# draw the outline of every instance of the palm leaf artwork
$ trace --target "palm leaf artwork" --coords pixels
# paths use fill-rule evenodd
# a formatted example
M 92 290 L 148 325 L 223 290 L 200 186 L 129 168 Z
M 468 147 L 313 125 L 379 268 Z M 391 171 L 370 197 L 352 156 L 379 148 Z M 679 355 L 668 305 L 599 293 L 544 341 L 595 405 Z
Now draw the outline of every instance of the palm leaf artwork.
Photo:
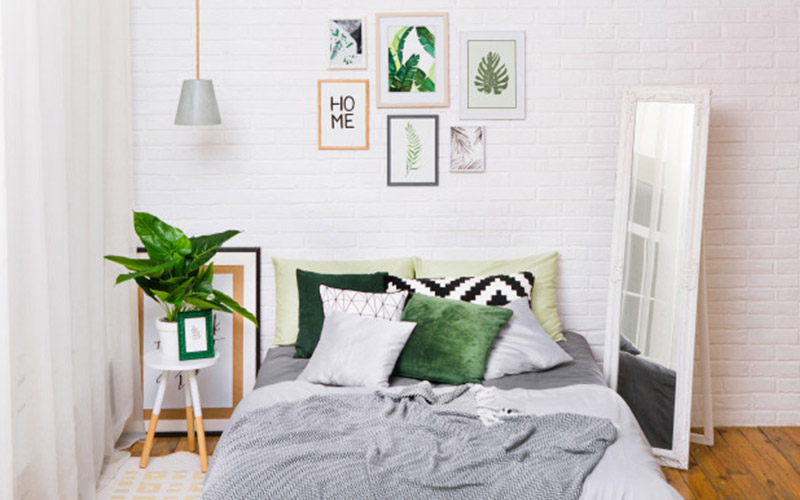
M 474 83 L 479 91 L 488 94 L 493 93 L 496 95 L 502 94 L 503 91 L 508 88 L 509 78 L 505 64 L 501 64 L 500 54 L 490 51 L 480 61 L 477 74 Z
M 419 170 L 421 165 L 419 165 L 422 151 L 422 144 L 420 139 L 411 122 L 407 122 L 405 129 L 407 141 L 407 150 L 406 173 L 407 177 L 411 171 Z
M 484 171 L 483 152 L 483 127 L 451 127 L 451 170 L 458 171 Z
M 402 27 L 396 32 L 388 49 L 388 80 L 390 92 L 435 92 L 435 82 L 432 76 L 435 62 L 431 66 L 428 73 L 418 67 L 421 57 L 426 54 L 435 59 L 435 37 L 429 29 L 421 27 Z M 416 38 L 423 50 L 418 53 L 411 54 L 406 60 L 405 56 L 406 43 L 412 34 L 416 34 Z

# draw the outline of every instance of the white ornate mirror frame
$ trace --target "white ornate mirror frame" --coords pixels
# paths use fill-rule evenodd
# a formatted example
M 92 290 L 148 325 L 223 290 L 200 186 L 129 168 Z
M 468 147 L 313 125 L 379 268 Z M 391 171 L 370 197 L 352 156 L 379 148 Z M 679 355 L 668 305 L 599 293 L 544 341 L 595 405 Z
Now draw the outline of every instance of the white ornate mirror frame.
M 681 277 L 676 306 L 676 330 L 679 344 L 676 361 L 676 386 L 672 449 L 653 448 L 654 454 L 662 465 L 686 469 L 688 464 L 696 326 L 702 329 L 701 354 L 708 355 L 704 318 L 698 323 L 698 289 L 700 284 L 702 229 L 710 103 L 711 90 L 690 88 L 634 88 L 624 90 L 621 124 L 614 221 L 604 357 L 604 375 L 608 386 L 616 391 L 619 366 L 620 329 L 629 205 L 629 196 L 631 185 L 636 108 L 637 102 L 661 102 L 694 104 L 691 164 L 688 185 L 687 207 L 683 213 L 686 230 L 679 245 L 686 250 L 680 260 Z M 710 386 L 710 377 L 705 377 L 704 386 Z M 709 401 L 710 395 L 706 394 L 705 399 Z

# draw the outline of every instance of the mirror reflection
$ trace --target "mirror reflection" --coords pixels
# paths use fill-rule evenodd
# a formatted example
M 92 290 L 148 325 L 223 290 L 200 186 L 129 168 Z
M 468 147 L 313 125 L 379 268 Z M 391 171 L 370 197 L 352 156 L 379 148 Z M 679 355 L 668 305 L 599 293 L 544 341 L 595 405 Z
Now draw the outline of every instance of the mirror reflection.
M 677 310 L 684 257 L 686 227 L 692 159 L 694 103 L 640 101 L 636 103 L 630 186 L 620 322 L 621 341 L 619 359 L 618 391 L 630 406 L 651 445 L 657 448 L 672 449 L 675 408 L 676 367 L 680 345 Z

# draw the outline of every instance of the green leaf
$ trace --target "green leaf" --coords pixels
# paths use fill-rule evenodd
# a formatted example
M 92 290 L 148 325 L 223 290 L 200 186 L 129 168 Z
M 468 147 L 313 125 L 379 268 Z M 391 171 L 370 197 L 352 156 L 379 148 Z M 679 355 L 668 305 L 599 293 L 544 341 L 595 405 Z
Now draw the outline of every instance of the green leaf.
M 248 311 L 232 298 L 218 290 L 214 290 L 214 294 L 213 299 L 223 304 L 250 321 L 258 327 L 258 322 L 255 316 Z
M 435 91 L 435 83 L 420 69 L 418 67 L 414 74 L 414 81 L 417 91 L 422 92 L 431 92 Z
M 435 58 L 435 37 L 433 33 L 424 26 L 419 26 L 415 28 L 419 41 L 423 48 L 430 56 Z
M 501 61 L 499 53 L 489 51 L 480 61 L 474 83 L 479 91 L 488 94 L 492 93 L 499 95 L 508 87 L 509 79 L 505 64 L 500 65 Z
M 127 274 L 122 274 L 117 277 L 115 284 L 119 284 L 132 279 L 136 279 L 142 277 L 159 277 L 171 267 L 169 263 L 165 263 L 146 270 L 131 273 Z
M 395 60 L 393 61 L 390 57 L 390 64 L 394 62 L 396 69 L 399 69 L 403 64 L 403 54 L 405 42 L 412 29 L 411 27 L 404 27 L 397 31 L 389 48 L 391 49 L 390 54 L 391 55 L 393 50 Z
M 190 272 L 198 269 L 203 265 L 214 257 L 221 245 L 241 232 L 237 230 L 229 230 L 218 233 L 190 238 L 191 244 L 191 257 L 193 257 L 189 265 L 188 270 Z
M 161 263 L 148 259 L 136 259 L 120 256 L 106 255 L 104 258 L 108 260 L 122 265 L 132 271 L 142 271 L 156 267 Z
M 150 258 L 157 261 L 170 261 L 174 270 L 183 264 L 184 257 L 190 254 L 192 250 L 191 240 L 180 230 L 162 221 L 153 215 L 142 212 L 134 212 L 134 229 L 145 247 Z
M 408 175 L 411 171 L 419 169 L 419 162 L 422 149 L 421 141 L 410 120 L 406 125 L 405 129 L 407 141 L 407 152 L 406 175 Z
M 234 312 L 223 305 L 209 300 L 196 297 L 192 296 L 188 296 L 185 298 L 185 302 L 199 309 L 204 310 L 219 310 L 228 313 Z
M 414 82 L 414 74 L 417 69 L 417 65 L 419 61 L 419 55 L 416 54 L 411 56 L 405 64 L 396 72 L 395 77 L 390 83 L 389 92 L 409 92 L 412 90 Z

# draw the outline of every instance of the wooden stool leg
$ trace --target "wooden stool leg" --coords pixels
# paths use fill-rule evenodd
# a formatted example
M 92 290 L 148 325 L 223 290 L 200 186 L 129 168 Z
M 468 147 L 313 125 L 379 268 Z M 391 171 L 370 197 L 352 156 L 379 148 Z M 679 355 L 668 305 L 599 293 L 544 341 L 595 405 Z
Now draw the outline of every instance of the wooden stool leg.
M 194 372 L 189 372 L 189 380 L 195 417 L 195 423 L 197 431 L 198 446 L 201 460 L 201 470 L 205 473 L 208 467 L 208 461 L 206 443 L 202 417 L 202 411 L 197 380 Z
M 149 455 L 153 446 L 154 436 L 166 388 L 169 375 L 169 371 L 162 371 L 161 378 L 157 391 L 156 399 L 152 410 L 150 422 L 145 442 L 140 461 L 140 468 L 146 468 L 148 461 Z
M 186 384 L 184 387 L 187 433 L 187 445 L 188 451 L 193 452 L 195 451 L 195 437 L 194 420 L 191 396 L 191 392 L 188 381 L 189 379 L 189 372 L 184 372 Z

